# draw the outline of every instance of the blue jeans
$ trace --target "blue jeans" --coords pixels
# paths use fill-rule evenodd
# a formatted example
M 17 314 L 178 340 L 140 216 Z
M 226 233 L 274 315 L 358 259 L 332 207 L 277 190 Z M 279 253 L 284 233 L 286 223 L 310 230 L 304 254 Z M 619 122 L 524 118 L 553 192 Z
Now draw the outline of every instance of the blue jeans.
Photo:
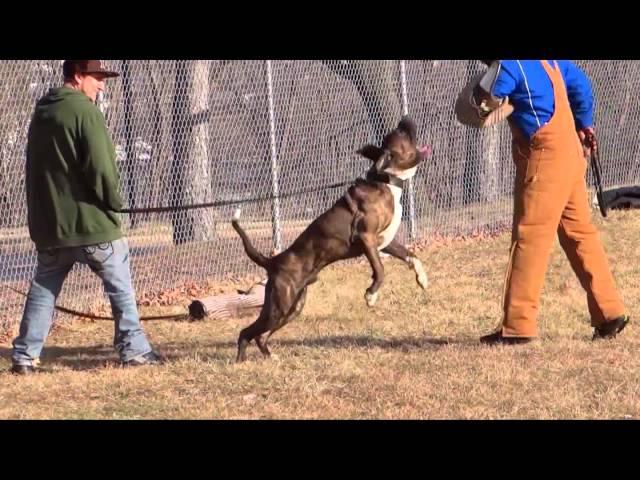
M 30 287 L 21 322 L 18 336 L 13 343 L 12 362 L 17 365 L 31 365 L 33 361 L 39 358 L 52 324 L 54 306 L 66 276 L 76 262 L 87 264 L 102 280 L 111 305 L 112 315 L 115 320 L 114 346 L 122 361 L 127 361 L 139 355 L 147 353 L 152 349 L 141 327 L 131 277 L 129 263 L 129 248 L 126 240 L 122 238 L 114 241 L 89 246 L 57 248 L 38 252 L 36 273 Z

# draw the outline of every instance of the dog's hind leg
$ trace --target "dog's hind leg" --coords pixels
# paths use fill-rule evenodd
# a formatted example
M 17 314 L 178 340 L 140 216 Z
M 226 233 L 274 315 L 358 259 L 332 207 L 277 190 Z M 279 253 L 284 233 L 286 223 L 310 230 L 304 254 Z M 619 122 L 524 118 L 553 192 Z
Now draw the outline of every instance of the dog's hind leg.
M 259 317 L 255 322 L 241 331 L 238 343 L 238 362 L 244 361 L 246 357 L 245 351 L 249 343 L 254 340 L 264 357 L 270 357 L 270 352 L 266 344 L 268 337 L 274 332 L 286 324 L 291 315 L 289 312 L 295 311 L 296 299 L 300 297 L 300 293 L 296 292 L 294 285 L 290 279 L 281 276 L 274 279 L 270 279 L 266 286 L 265 295 L 265 302 Z M 265 339 L 262 335 L 268 332 L 270 333 Z
M 266 344 L 266 340 L 268 339 L 272 332 L 273 331 L 260 335 L 254 338 L 258 347 L 260 351 L 263 355 L 264 357 L 268 357 L 272 356 Z
M 281 316 L 274 300 L 274 285 L 270 278 L 265 286 L 264 303 L 258 317 L 255 321 L 240 332 L 238 340 L 238 349 L 236 362 L 243 362 L 246 358 L 246 350 L 250 342 L 255 339 L 257 344 L 263 355 L 268 356 L 262 347 L 261 336 L 272 328 L 274 323 L 276 323 Z
M 428 278 L 421 261 L 403 245 L 394 239 L 389 245 L 381 250 L 384 252 L 405 262 L 409 267 L 413 269 L 416 275 L 416 281 L 425 293 L 428 285 Z
M 269 313 L 269 307 L 265 304 L 258 318 L 250 325 L 242 330 L 239 335 L 238 342 L 238 348 L 236 362 L 242 362 L 246 360 L 246 351 L 247 347 L 252 340 L 256 339 L 256 342 L 261 351 L 259 337 L 268 330 L 267 324 Z
M 253 339 L 264 357 L 269 357 L 270 353 L 266 345 L 266 338 L 263 337 L 265 333 L 269 332 L 269 335 L 278 328 L 272 328 L 272 313 L 268 313 L 264 315 L 262 313 L 255 322 L 244 329 L 240 333 L 238 341 L 238 352 L 236 362 L 243 362 L 246 358 L 246 348 Z
M 282 318 L 282 319 L 278 325 L 268 332 L 265 338 L 260 337 L 260 343 L 258 343 L 258 338 L 256 338 L 256 342 L 261 350 L 262 351 L 263 349 L 267 352 L 266 355 L 270 355 L 267 345 L 267 342 L 274 333 L 285 325 L 299 316 L 305 304 L 306 300 L 307 288 L 305 287 L 300 294 L 294 306 L 289 313 L 289 314 Z

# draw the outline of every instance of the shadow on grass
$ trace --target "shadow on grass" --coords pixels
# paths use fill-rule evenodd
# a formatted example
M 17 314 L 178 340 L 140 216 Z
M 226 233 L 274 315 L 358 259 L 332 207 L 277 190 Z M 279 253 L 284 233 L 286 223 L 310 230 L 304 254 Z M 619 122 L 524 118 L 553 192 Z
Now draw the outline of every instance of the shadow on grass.
M 318 348 L 328 349 L 377 348 L 388 350 L 410 351 L 415 349 L 432 350 L 449 345 L 475 345 L 478 341 L 474 338 L 459 338 L 453 339 L 429 337 L 408 337 L 380 338 L 364 335 L 332 335 L 312 338 L 296 339 L 272 339 L 269 344 L 273 353 L 277 354 L 278 348 L 287 347 Z M 57 365 L 80 371 L 119 366 L 118 356 L 112 347 L 108 345 L 77 347 L 61 347 L 55 346 L 45 347 L 42 354 L 42 371 L 47 372 L 47 366 Z M 236 341 L 202 342 L 167 342 L 156 345 L 158 350 L 169 362 L 192 357 L 197 350 L 197 359 L 205 361 L 229 361 L 235 359 Z M 11 347 L 0 347 L 0 359 L 11 362 Z

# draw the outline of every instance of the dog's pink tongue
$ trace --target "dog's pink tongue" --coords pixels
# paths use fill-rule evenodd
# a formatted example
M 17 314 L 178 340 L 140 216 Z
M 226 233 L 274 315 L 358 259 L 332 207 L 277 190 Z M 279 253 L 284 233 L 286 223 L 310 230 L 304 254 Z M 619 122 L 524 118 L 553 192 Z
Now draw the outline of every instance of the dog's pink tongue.
M 425 158 L 431 155 L 432 151 L 430 145 L 423 145 L 423 146 L 419 148 L 419 150 Z

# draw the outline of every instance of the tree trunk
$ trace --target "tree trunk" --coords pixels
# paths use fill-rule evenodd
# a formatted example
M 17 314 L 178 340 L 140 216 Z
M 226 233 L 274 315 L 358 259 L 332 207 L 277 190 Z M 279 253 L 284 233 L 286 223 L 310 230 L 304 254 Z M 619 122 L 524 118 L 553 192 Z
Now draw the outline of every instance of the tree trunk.
M 174 181 L 172 187 L 172 205 L 177 206 L 203 203 L 212 201 L 212 188 L 208 161 L 209 135 L 208 109 L 209 97 L 209 61 L 178 61 L 176 65 L 172 120 L 173 160 L 171 166 L 171 176 Z M 174 212 L 172 217 L 173 229 L 173 240 L 175 245 L 194 241 L 208 241 L 215 237 L 215 227 L 213 212 L 210 208 L 199 208 Z
M 356 88 L 362 99 L 375 136 L 373 143 L 379 145 L 387 133 L 396 127 L 402 113 L 402 109 L 397 88 L 399 75 L 397 61 L 387 61 L 383 62 L 360 60 L 338 61 L 332 60 L 324 62 L 333 72 L 351 81 Z

